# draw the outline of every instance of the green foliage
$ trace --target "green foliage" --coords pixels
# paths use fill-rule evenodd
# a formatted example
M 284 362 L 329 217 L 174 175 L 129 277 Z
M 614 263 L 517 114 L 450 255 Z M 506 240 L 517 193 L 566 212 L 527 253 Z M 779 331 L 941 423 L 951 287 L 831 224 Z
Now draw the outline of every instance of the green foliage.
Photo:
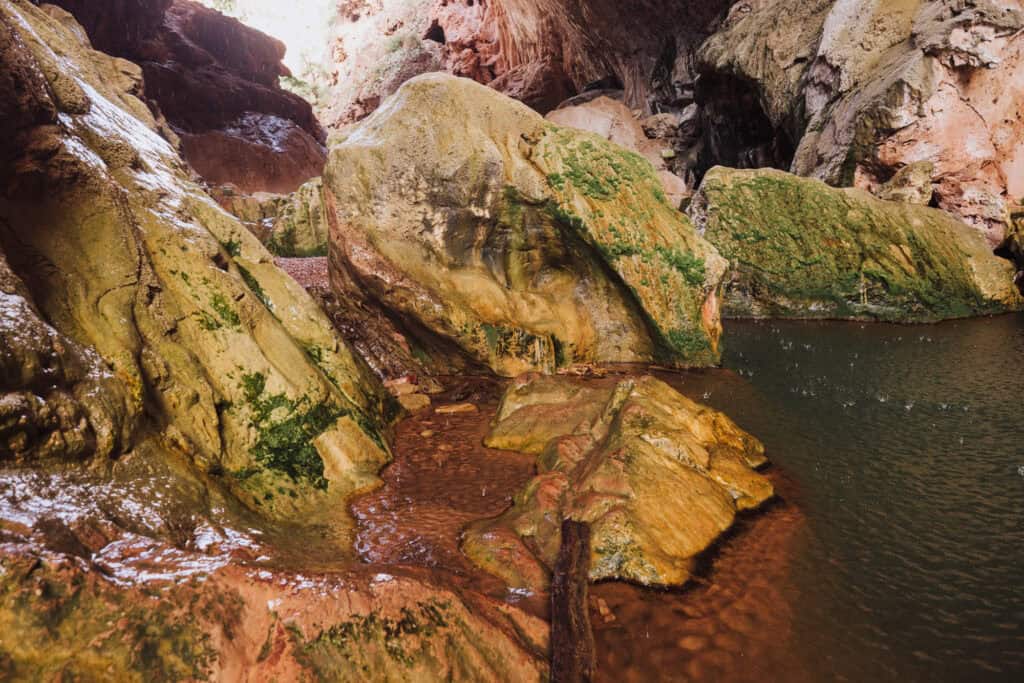
M 403 607 L 398 618 L 383 617 L 377 612 L 354 616 L 347 620 L 325 628 L 315 637 L 306 641 L 301 631 L 295 627 L 289 631 L 299 660 L 325 679 L 335 679 L 333 672 L 340 668 L 350 670 L 353 665 L 376 652 L 382 652 L 396 664 L 405 669 L 414 667 L 426 657 L 432 657 L 431 639 L 450 628 L 451 602 L 432 599 L 418 602 L 412 607 Z
M 706 276 L 706 265 L 704 260 L 688 252 L 684 252 L 678 249 L 658 246 L 654 249 L 660 257 L 670 266 L 679 272 L 687 283 L 694 286 L 699 286 L 704 283 Z
M 249 270 L 242 266 L 236 264 L 243 280 L 256 297 L 269 309 L 273 309 L 272 304 L 259 282 L 251 273 Z

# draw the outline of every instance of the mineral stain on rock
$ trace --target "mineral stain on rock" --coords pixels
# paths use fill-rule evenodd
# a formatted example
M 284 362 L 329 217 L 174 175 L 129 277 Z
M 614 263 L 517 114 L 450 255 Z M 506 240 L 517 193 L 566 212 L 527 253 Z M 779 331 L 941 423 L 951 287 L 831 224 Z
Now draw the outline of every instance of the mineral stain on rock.
M 344 2 L 317 8 L 326 49 L 291 74 L 282 64 L 286 45 L 239 22 L 259 1 L 0 0 L 0 496 L 0 678 L 7 680 L 731 680 L 814 680 L 791 650 L 796 631 L 789 557 L 806 538 L 802 489 L 770 467 L 763 443 L 708 402 L 714 391 L 754 392 L 754 384 L 723 370 L 723 317 L 826 318 L 912 323 L 1018 311 L 1023 308 L 1019 78 L 1023 9 L 1017 0 L 876 3 L 820 0 L 737 2 L 538 0 Z M 744 402 L 724 402 L 728 411 L 772 434 Z M 1019 661 L 1011 655 L 984 665 L 984 672 L 1006 673 Z M 901 456 L 882 438 L 875 459 Z

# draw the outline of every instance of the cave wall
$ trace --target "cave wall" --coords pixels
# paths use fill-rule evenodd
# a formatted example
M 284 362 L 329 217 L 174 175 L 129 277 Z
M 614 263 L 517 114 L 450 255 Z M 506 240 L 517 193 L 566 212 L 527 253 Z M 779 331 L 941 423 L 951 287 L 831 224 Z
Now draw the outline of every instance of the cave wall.
M 235 20 L 189 0 L 58 0 L 54 3 L 70 11 L 83 26 L 96 49 L 135 62 L 143 68 L 145 95 L 153 108 L 165 116 L 181 140 L 184 156 L 209 184 L 230 183 L 245 191 L 289 192 L 321 172 L 325 158 L 324 134 L 309 102 L 279 87 L 279 78 L 290 74 L 281 62 L 286 50 L 284 44 Z
M 340 4 L 330 46 L 325 53 L 322 78 L 326 93 L 322 117 L 327 128 L 341 127 L 365 117 L 406 80 L 421 73 L 442 70 L 487 84 L 545 113 L 568 98 L 593 86 L 620 88 L 629 107 L 649 113 L 684 106 L 692 100 L 694 52 L 729 4 L 729 0 L 695 3 L 685 0 L 644 0 L 627 4 L 612 0 L 374 0 L 350 0 Z

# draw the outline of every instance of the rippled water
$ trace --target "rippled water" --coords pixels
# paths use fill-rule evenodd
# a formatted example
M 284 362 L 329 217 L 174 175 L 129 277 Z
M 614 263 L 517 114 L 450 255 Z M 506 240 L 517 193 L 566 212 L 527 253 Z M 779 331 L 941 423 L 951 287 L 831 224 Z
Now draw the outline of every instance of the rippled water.
M 729 323 L 726 365 L 747 381 L 725 380 L 717 373 L 676 378 L 682 389 L 727 412 L 766 443 L 773 462 L 795 483 L 804 521 L 789 544 L 791 556 L 782 591 L 791 624 L 788 636 L 777 644 L 787 652 L 788 668 L 764 672 L 774 679 L 791 671 L 813 680 L 888 681 L 1024 681 L 1024 315 L 920 327 L 826 323 Z

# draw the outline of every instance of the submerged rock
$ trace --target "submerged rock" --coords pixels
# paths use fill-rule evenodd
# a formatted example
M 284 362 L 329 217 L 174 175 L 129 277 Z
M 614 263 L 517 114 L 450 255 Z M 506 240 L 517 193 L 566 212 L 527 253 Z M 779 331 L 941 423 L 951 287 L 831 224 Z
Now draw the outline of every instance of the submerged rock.
M 773 496 L 773 485 L 753 469 L 766 463 L 763 446 L 721 413 L 687 399 L 666 384 L 650 376 L 594 385 L 575 380 L 531 375 L 518 379 L 504 396 L 486 445 L 538 454 L 538 475 L 515 498 L 512 508 L 498 518 L 474 523 L 465 531 L 462 549 L 476 564 L 516 587 L 544 589 L 558 552 L 562 520 L 571 519 L 591 524 L 591 580 L 618 578 L 649 585 L 681 585 L 689 579 L 694 559 L 733 524 L 737 511 L 756 508 Z
M 726 315 L 744 317 L 831 318 L 921 322 L 1019 310 L 1024 303 L 1012 286 L 1012 268 L 994 256 L 982 234 L 942 211 L 917 205 L 880 200 L 859 189 L 834 189 L 817 180 L 801 178 L 777 170 L 733 170 L 718 167 L 708 172 L 691 206 L 691 215 L 707 237 L 733 263 L 724 301 Z
M 584 362 L 658 360 L 678 365 L 708 365 L 719 360 L 718 284 L 727 264 L 668 201 L 649 162 L 596 136 L 554 126 L 524 106 L 470 80 L 435 74 L 413 79 L 331 151 L 323 182 L 330 226 L 331 282 L 339 295 L 371 301 L 405 324 L 411 337 L 436 346 L 442 341 L 456 352 L 505 375 Z
M 43 10 L 24 0 L 0 1 L 0 77 L 13 95 L 4 101 L 5 121 L 13 122 L 3 144 L 0 252 L 6 255 L 0 335 L 5 344 L 0 400 L 4 405 L 0 434 L 22 459 L 47 455 L 119 455 L 153 437 L 189 457 L 197 468 L 218 477 L 249 506 L 271 516 L 329 523 L 346 519 L 343 502 L 352 492 L 375 485 L 377 471 L 390 457 L 384 440 L 389 402 L 378 381 L 335 333 L 328 320 L 302 288 L 278 268 L 260 242 L 189 180 L 186 168 L 123 73 L 123 61 L 92 50 L 70 16 L 52 5 Z M 34 393 L 35 406 L 23 406 L 26 390 Z

